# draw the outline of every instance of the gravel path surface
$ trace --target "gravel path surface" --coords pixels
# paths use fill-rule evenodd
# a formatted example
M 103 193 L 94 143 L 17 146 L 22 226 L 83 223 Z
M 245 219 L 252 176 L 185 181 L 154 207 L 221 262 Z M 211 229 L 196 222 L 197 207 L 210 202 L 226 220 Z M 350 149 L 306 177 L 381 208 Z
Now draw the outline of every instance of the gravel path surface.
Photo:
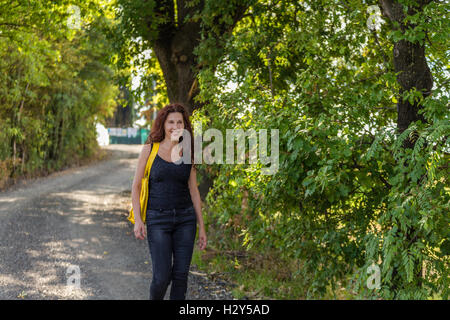
M 65 170 L 45 177 L 19 184 L 0 194 L 0 299 L 131 299 L 135 300 L 148 299 L 152 274 L 150 257 L 147 241 L 136 240 L 132 232 L 133 227 L 126 219 L 131 201 L 130 190 L 141 145 L 112 145 L 105 147 L 110 154 L 107 159 L 91 165 Z M 188 287 L 187 299 L 233 299 L 225 282 L 211 280 L 191 266 Z M 79 288 L 75 277 L 79 271 Z M 170 292 L 170 286 L 166 294 L 166 300 Z

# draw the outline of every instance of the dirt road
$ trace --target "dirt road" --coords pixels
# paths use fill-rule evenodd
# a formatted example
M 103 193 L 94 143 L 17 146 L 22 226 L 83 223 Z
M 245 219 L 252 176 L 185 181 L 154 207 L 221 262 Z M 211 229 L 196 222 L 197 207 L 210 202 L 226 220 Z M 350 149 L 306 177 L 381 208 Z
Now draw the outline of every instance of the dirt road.
M 0 194 L 0 299 L 148 299 L 150 282 L 152 277 L 150 257 L 147 242 L 134 239 L 131 225 L 126 219 L 130 202 L 130 191 L 138 156 L 142 146 L 138 145 L 111 145 L 105 147 L 111 155 L 107 159 L 91 165 L 70 169 L 37 179 L 25 185 L 20 185 Z M 190 269 L 187 299 L 232 299 L 231 294 L 224 288 L 212 283 L 205 277 Z M 171 290 L 169 286 L 166 298 Z

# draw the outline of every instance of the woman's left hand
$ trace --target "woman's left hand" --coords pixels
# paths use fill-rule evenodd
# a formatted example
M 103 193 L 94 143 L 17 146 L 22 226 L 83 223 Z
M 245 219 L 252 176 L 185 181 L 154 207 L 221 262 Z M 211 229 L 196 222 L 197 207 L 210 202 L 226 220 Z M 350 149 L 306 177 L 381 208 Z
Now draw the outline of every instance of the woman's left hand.
M 199 248 L 200 250 L 204 250 L 206 247 L 207 240 L 205 228 L 201 228 L 199 232 L 198 242 Z

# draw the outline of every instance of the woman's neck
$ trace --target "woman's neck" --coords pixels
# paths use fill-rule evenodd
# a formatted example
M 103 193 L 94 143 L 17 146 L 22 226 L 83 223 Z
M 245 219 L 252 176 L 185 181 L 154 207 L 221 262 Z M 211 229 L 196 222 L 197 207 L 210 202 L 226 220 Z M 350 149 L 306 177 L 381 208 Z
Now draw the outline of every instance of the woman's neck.
M 171 139 L 167 137 L 166 137 L 161 141 L 160 145 L 161 145 L 166 148 L 170 150 L 174 148 L 180 142 L 175 141 L 171 141 Z

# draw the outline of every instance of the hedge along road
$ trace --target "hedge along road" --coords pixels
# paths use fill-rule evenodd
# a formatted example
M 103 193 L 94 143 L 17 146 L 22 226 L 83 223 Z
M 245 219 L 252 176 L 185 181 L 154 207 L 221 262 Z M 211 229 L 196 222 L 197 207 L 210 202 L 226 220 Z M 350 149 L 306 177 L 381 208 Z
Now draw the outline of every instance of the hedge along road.
M 50 176 L 19 184 L 0 194 L 0 299 L 148 299 L 151 279 L 151 262 L 147 241 L 136 240 L 132 231 L 133 227 L 126 219 L 131 201 L 130 191 L 141 145 L 112 145 L 103 147 L 108 150 L 108 158 L 96 163 L 55 173 Z M 233 299 L 227 289 L 213 283 L 191 267 L 186 299 Z M 166 294 L 167 300 L 170 290 L 170 285 Z

